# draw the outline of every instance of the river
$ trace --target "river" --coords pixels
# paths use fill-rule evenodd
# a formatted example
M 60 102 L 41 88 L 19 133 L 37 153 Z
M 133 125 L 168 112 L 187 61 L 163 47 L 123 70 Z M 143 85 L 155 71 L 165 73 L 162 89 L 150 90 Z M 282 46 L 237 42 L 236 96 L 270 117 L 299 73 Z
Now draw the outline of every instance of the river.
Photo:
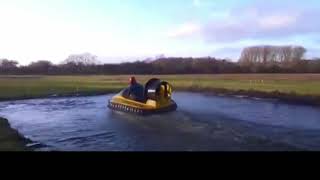
M 178 103 L 178 111 L 170 113 L 143 117 L 110 111 L 107 107 L 107 101 L 112 95 L 47 99 L 24 100 L 5 102 L 0 102 L 0 116 L 8 119 L 12 127 L 16 129 L 27 138 L 31 139 L 34 143 L 27 145 L 32 147 L 37 151 L 275 151 L 320 150 L 320 108 L 316 107 L 283 103 L 275 100 L 271 100 L 236 97 L 228 97 L 207 95 L 198 93 L 178 92 L 173 95 L 173 99 Z

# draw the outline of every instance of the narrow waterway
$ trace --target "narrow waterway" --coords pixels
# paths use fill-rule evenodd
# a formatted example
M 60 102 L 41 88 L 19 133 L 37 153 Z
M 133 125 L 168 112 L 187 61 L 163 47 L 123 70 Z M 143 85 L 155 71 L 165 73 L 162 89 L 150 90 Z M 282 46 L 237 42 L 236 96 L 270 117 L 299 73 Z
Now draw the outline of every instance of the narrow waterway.
M 54 150 L 61 151 L 255 151 L 320 150 L 320 108 L 310 106 L 287 104 L 272 100 L 267 100 L 230 97 L 208 96 L 197 93 L 175 93 L 173 97 L 178 105 L 178 110 L 172 113 L 142 117 L 110 111 L 107 107 L 107 101 L 112 95 L 88 97 L 78 97 L 13 101 L 0 103 L 0 116 L 8 119 L 12 127 L 28 138 L 35 142 L 29 145 L 40 151 Z

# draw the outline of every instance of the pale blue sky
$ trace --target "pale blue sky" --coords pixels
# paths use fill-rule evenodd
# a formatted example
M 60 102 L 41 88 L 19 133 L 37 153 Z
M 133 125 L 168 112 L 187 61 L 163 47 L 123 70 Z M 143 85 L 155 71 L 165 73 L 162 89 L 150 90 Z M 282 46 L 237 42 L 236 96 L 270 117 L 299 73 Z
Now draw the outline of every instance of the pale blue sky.
M 280 1 L 272 0 L 267 1 L 259 0 L 131 0 L 6 0 L 0 0 L 0 58 L 6 58 L 18 60 L 22 64 L 27 64 L 33 61 L 45 59 L 58 63 L 64 60 L 69 54 L 89 52 L 97 55 L 106 62 L 119 62 L 125 60 L 130 60 L 163 54 L 167 56 L 212 56 L 237 59 L 240 54 L 241 49 L 245 46 L 261 44 L 294 44 L 303 45 L 309 49 L 308 57 L 320 56 L 320 24 L 318 20 L 320 13 L 320 2 L 316 0 L 284 0 Z

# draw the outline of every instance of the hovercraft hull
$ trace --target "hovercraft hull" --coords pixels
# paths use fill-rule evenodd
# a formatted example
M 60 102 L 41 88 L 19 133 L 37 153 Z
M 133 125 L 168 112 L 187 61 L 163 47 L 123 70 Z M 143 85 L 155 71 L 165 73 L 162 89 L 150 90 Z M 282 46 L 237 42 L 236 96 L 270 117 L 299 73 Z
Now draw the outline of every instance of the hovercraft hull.
M 140 115 L 147 115 L 163 113 L 171 112 L 176 110 L 177 109 L 177 105 L 173 100 L 169 101 L 170 102 L 157 107 L 155 107 L 149 104 L 148 102 L 146 103 L 139 102 L 124 98 L 125 97 L 117 96 L 108 102 L 108 108 L 112 109 L 113 110 L 123 112 Z

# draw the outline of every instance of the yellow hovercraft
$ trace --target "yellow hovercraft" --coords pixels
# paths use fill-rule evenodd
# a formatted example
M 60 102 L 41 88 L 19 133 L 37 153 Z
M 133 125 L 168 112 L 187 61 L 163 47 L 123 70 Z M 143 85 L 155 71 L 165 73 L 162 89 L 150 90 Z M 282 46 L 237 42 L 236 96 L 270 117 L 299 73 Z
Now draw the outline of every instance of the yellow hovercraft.
M 108 107 L 113 110 L 136 114 L 141 115 L 148 115 L 158 113 L 162 113 L 174 111 L 177 109 L 177 104 L 171 99 L 172 95 L 172 86 L 168 82 L 162 81 L 158 79 L 150 79 L 146 84 L 144 88 L 144 99 L 139 101 L 132 98 L 128 95 L 129 88 L 123 90 L 118 94 L 113 97 L 108 103 Z

